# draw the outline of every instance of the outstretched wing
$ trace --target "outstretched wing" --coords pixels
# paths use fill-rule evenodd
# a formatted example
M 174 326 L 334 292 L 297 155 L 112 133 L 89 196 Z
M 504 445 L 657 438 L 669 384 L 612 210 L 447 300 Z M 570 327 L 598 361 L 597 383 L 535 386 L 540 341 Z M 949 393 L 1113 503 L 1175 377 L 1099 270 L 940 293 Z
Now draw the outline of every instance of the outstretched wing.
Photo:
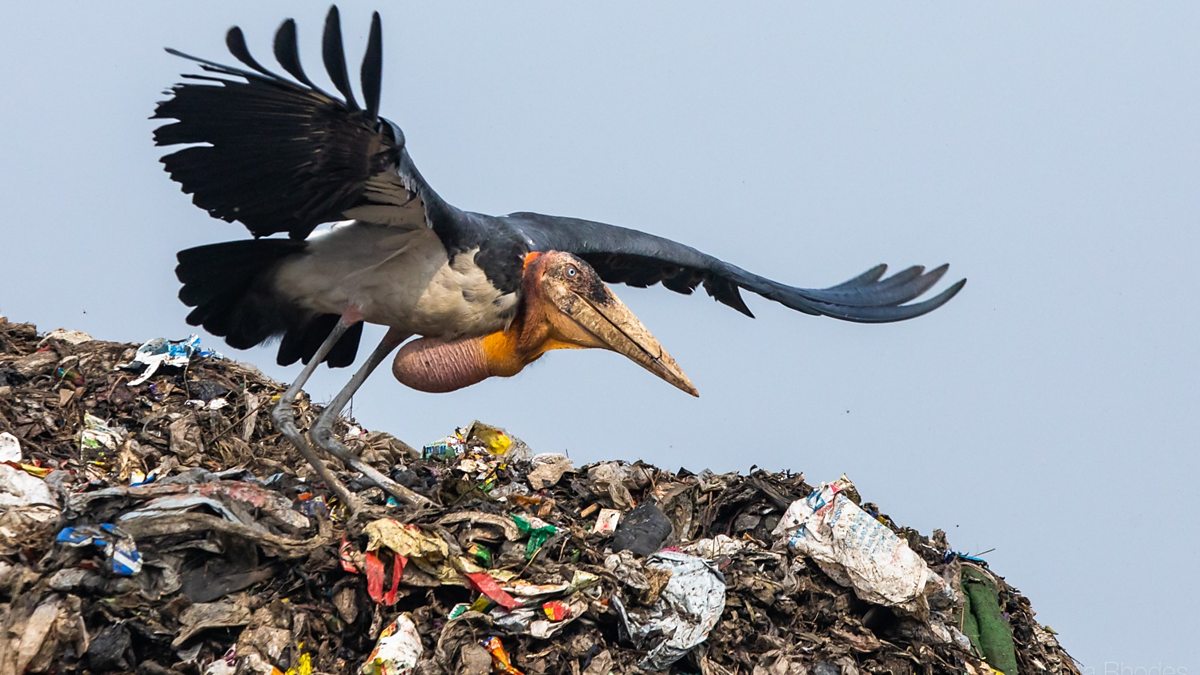
M 753 316 L 740 295 L 743 288 L 801 312 L 863 323 L 881 323 L 905 320 L 928 313 L 950 300 L 964 286 L 966 279 L 961 280 L 929 299 L 911 303 L 931 288 L 948 270 L 947 264 L 926 272 L 922 266 L 913 266 L 884 279 L 887 266 L 881 264 L 846 282 L 825 289 L 809 289 L 793 287 L 759 276 L 690 247 L 664 238 L 634 230 L 590 221 L 530 213 L 513 213 L 503 219 L 508 226 L 521 233 L 534 250 L 558 250 L 572 252 L 591 264 L 606 282 L 645 287 L 659 283 L 676 292 L 690 294 L 700 285 L 715 299 L 749 316 Z
M 382 34 L 379 13 L 374 14 L 361 73 L 364 105 L 357 104 L 347 72 L 337 8 L 332 7 L 324 29 L 323 61 L 340 98 L 319 88 L 301 68 L 294 20 L 286 20 L 275 34 L 274 53 L 280 65 L 294 80 L 270 71 L 251 56 L 240 28 L 231 28 L 225 40 L 230 51 L 247 69 L 226 66 L 168 49 L 169 53 L 198 62 L 207 74 L 185 74 L 186 81 L 170 89 L 170 98 L 158 104 L 153 118 L 177 120 L 159 127 L 153 135 L 158 146 L 189 145 L 161 159 L 173 179 L 214 217 L 243 223 L 257 237 L 285 231 L 294 239 L 304 239 L 321 223 L 354 218 L 380 224 L 414 227 L 431 225 L 430 206 L 442 203 L 417 172 L 405 150 L 403 133 L 396 125 L 379 116 L 382 62 Z

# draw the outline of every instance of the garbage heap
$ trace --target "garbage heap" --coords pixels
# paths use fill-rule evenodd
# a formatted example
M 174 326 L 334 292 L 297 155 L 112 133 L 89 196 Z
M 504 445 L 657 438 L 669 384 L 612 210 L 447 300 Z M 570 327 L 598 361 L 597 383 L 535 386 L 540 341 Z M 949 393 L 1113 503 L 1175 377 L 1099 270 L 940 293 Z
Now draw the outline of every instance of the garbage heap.
M 716 474 L 666 471 L 641 462 L 611 461 L 576 467 L 565 455 L 535 453 L 501 429 L 477 423 L 419 449 L 341 419 L 338 438 L 398 482 L 430 500 L 428 507 L 408 508 L 344 470 L 339 474 L 371 504 L 372 515 L 354 523 L 270 422 L 269 409 L 284 388 L 250 367 L 204 350 L 197 339 L 120 344 L 61 329 L 41 336 L 33 326 L 0 319 L 0 672 L 273 673 L 574 673 L 755 673 L 1079 673 L 1051 630 L 1036 623 L 1029 601 L 978 558 L 954 552 L 941 530 L 928 537 L 898 525 L 861 497 L 846 477 L 813 486 L 795 473 Z M 320 409 L 303 399 L 296 406 L 301 423 L 311 423 Z

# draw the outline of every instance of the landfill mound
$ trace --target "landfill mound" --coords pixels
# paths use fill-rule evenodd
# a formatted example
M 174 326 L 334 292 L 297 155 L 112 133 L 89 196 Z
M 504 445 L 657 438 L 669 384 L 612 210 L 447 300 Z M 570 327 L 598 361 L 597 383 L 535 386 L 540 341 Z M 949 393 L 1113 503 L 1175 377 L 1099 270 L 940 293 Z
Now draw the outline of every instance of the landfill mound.
M 226 673 L 570 673 L 578 675 L 651 672 L 720 674 L 1080 672 L 1049 629 L 1038 624 L 1028 600 L 978 558 L 954 552 L 940 530 L 925 538 L 864 503 L 846 477 L 814 487 L 794 473 L 715 474 L 665 471 L 641 462 L 612 461 L 577 467 L 563 455 L 537 455 L 502 429 L 475 423 L 419 450 L 343 418 L 337 436 L 375 466 L 433 503 L 420 509 L 403 506 L 339 466 L 338 474 L 371 505 L 371 516 L 354 522 L 271 423 L 269 409 L 284 388 L 254 368 L 203 350 L 196 339 L 121 345 L 63 329 L 41 335 L 34 326 L 0 320 L 0 673 L 51 672 Z M 310 424 L 320 409 L 302 396 L 296 409 L 301 425 Z

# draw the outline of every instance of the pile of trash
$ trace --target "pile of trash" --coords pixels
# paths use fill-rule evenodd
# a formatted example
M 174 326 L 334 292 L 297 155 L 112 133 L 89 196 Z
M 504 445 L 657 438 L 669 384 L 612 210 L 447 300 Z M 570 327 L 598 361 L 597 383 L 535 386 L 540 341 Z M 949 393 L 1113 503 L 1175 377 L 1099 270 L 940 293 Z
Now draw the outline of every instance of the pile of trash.
M 537 454 L 504 430 L 476 422 L 419 449 L 342 419 L 335 431 L 348 447 L 431 503 L 409 508 L 344 469 L 338 474 L 371 505 L 369 517 L 353 520 L 270 422 L 269 410 L 284 388 L 255 369 L 204 349 L 198 340 L 152 340 L 139 348 L 60 329 L 47 334 L 0 317 L 0 673 L 51 672 L 366 674 L 612 673 L 799 674 L 950 672 L 1079 672 L 1050 629 L 1037 624 L 1028 600 L 978 558 L 955 552 L 939 530 L 928 538 L 892 522 L 844 477 L 813 486 L 794 473 L 716 474 L 666 471 L 641 462 L 608 461 L 579 467 L 563 454 Z M 311 423 L 320 409 L 303 397 L 296 406 L 301 425 Z

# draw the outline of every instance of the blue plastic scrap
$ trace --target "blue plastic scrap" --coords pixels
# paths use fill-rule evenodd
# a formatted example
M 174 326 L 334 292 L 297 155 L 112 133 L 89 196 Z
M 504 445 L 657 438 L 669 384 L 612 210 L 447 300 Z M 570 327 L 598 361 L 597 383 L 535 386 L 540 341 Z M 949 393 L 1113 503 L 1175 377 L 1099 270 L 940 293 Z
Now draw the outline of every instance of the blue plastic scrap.
M 987 564 L 986 558 L 981 557 L 983 554 L 975 555 L 964 552 L 955 551 L 949 548 L 943 555 L 943 562 L 948 562 L 954 559 L 977 563 Z
M 460 455 L 465 451 L 466 447 L 464 440 L 460 437 L 456 435 L 446 437 L 432 443 L 425 445 L 422 450 L 422 458 L 444 461 L 448 461 Z
M 139 347 L 132 362 L 118 366 L 123 369 L 142 372 L 140 376 L 129 384 L 135 386 L 145 381 L 163 365 L 179 367 L 186 366 L 192 357 L 207 358 L 224 358 L 220 353 L 200 346 L 200 336 L 193 334 L 182 340 L 170 340 L 161 337 L 148 340 Z
M 92 545 L 103 551 L 108 561 L 110 571 L 122 576 L 131 576 L 139 572 L 142 566 L 142 557 L 132 537 L 112 523 L 104 523 L 99 525 L 90 525 L 66 527 L 56 535 L 56 542 L 75 547 Z

